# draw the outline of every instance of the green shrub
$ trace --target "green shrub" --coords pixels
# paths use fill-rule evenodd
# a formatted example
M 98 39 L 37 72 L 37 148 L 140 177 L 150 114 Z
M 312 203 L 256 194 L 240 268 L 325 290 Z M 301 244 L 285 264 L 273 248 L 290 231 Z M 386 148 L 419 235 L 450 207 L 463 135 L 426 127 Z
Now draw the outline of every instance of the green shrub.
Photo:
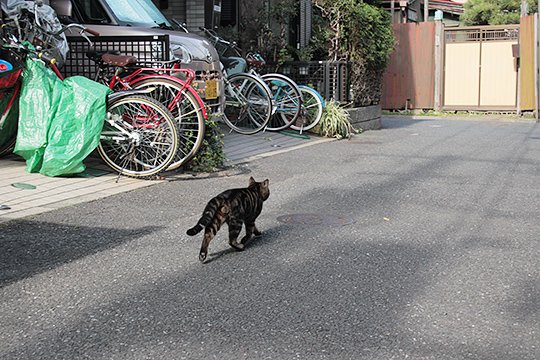
M 346 138 L 350 138 L 352 134 L 360 132 L 355 129 L 350 122 L 349 118 L 349 114 L 347 110 L 339 105 L 335 100 L 331 100 L 326 102 L 322 117 L 319 123 L 313 130 L 316 134 L 327 137 L 334 137 L 338 139 Z
M 223 167 L 226 159 L 223 149 L 224 142 L 223 141 L 224 135 L 217 122 L 210 118 L 206 122 L 206 127 L 205 136 L 201 147 L 196 155 L 186 166 L 186 170 L 197 172 L 210 172 L 215 171 Z

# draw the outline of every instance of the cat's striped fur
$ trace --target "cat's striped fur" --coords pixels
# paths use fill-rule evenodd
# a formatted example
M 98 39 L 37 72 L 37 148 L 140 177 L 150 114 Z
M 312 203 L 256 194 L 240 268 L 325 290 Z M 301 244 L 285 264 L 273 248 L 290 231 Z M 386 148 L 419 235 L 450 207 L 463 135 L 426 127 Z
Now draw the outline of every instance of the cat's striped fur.
M 262 211 L 263 202 L 268 199 L 270 194 L 269 187 L 269 180 L 267 179 L 262 182 L 257 182 L 250 176 L 248 187 L 235 189 L 226 190 L 210 200 L 207 204 L 201 217 L 193 228 L 187 230 L 187 234 L 193 236 L 205 228 L 205 232 L 199 256 L 199 261 L 203 261 L 207 258 L 209 244 L 224 223 L 228 223 L 229 233 L 229 244 L 234 248 L 238 250 L 243 250 L 246 242 L 250 240 L 252 236 L 258 236 L 262 233 L 256 228 L 255 221 Z M 238 237 L 242 229 L 244 223 L 247 230 L 245 236 L 238 242 Z

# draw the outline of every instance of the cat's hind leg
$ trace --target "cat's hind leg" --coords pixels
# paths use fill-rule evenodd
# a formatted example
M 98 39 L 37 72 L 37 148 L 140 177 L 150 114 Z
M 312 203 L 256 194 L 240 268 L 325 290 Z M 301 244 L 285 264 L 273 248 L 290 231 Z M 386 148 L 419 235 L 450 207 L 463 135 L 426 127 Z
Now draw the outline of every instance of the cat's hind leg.
M 235 249 L 240 251 L 244 249 L 244 245 L 242 242 L 238 242 L 238 237 L 242 229 L 243 222 L 241 221 L 236 220 L 234 221 L 229 221 L 229 245 Z
M 202 263 L 206 259 L 208 252 L 208 247 L 212 239 L 213 239 L 223 223 L 220 219 L 214 219 L 212 223 L 205 228 L 205 232 L 204 236 L 199 255 L 199 259 Z
M 208 252 L 208 248 L 209 244 L 215 235 L 212 230 L 211 228 L 207 227 L 205 230 L 205 232 L 202 243 L 199 255 L 199 261 L 204 262 L 207 256 Z
M 215 236 L 223 224 L 226 220 L 227 213 L 229 212 L 229 208 L 227 206 L 223 206 L 217 211 L 216 211 L 215 215 L 210 224 L 206 226 L 204 236 L 199 255 L 199 259 L 202 263 L 206 259 L 208 252 L 208 246 L 211 241 Z

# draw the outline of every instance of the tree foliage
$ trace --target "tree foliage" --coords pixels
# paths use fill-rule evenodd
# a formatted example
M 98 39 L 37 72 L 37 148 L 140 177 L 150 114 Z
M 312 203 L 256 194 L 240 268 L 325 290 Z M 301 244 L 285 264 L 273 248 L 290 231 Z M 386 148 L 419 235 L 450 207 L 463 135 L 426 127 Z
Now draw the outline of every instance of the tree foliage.
M 366 2 L 359 0 L 314 0 L 315 5 L 321 10 L 323 16 L 327 18 L 331 33 L 329 39 L 329 60 L 344 60 L 352 63 L 351 76 L 351 85 L 353 92 L 353 101 L 355 105 L 366 105 L 379 102 L 381 94 L 381 77 L 393 50 L 395 41 L 392 29 L 390 14 L 380 6 L 378 0 L 373 0 Z
M 521 0 L 468 0 L 464 5 L 464 12 L 460 18 L 464 25 L 491 25 L 514 24 L 519 24 L 520 20 L 521 6 Z M 527 0 L 529 13 L 533 13 L 537 11 L 537 2 L 534 0 Z

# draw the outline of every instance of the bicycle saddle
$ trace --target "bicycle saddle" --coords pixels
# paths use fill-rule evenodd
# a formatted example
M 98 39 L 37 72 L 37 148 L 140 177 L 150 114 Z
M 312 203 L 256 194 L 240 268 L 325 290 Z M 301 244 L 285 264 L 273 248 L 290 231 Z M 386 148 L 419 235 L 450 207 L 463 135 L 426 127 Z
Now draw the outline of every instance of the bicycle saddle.
M 86 53 L 87 57 L 95 62 L 102 62 L 111 65 L 115 66 L 124 67 L 128 65 L 132 65 L 137 63 L 138 61 L 137 57 L 126 55 L 122 55 L 117 51 L 101 51 L 91 50 Z
M 221 57 L 221 59 L 220 60 L 225 68 L 225 69 L 229 69 L 234 67 L 239 63 L 239 59 L 236 57 Z

